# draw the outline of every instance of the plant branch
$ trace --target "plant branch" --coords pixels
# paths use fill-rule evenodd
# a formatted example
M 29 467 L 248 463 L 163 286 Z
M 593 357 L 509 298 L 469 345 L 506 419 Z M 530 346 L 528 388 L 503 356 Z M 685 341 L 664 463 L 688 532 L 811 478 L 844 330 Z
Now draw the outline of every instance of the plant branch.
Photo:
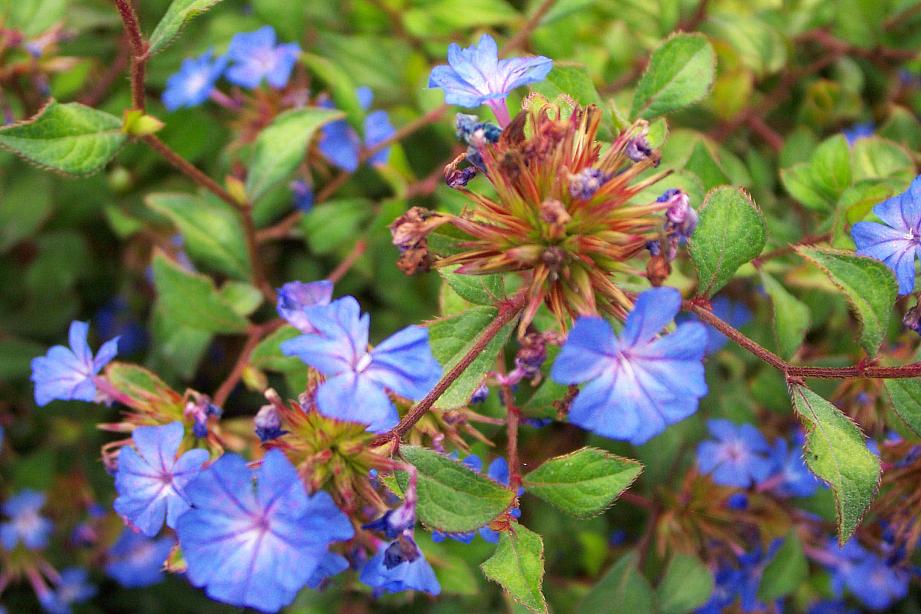
M 246 340 L 230 373 L 220 385 L 213 398 L 215 404 L 221 407 L 225 404 L 230 395 L 242 377 L 243 373 L 252 353 L 265 336 L 269 335 L 284 324 L 284 320 L 276 319 L 264 324 L 252 326 Z
M 327 277 L 329 281 L 336 283 L 341 280 L 354 264 L 365 252 L 367 248 L 367 242 L 365 238 L 360 238 L 346 256 Z
M 535 29 L 539 26 L 541 21 L 553 6 L 556 0 L 544 0 L 516 33 L 513 37 L 508 40 L 504 46 L 504 51 L 506 52 L 514 50 L 525 45 L 528 39 Z
M 114 0 L 117 9 L 121 17 L 132 52 L 130 73 L 131 79 L 132 104 L 135 109 L 145 110 L 145 77 L 146 63 L 149 57 L 147 42 L 144 40 L 137 15 L 130 0 Z
M 377 438 L 371 445 L 376 446 L 401 438 L 433 407 L 435 403 L 444 393 L 470 365 L 496 336 L 503 327 L 517 318 L 525 306 L 527 297 L 526 292 L 520 292 L 513 297 L 500 303 L 498 315 L 482 332 L 468 351 L 450 371 L 443 376 L 430 392 L 407 413 L 396 427 L 389 432 Z
M 507 413 L 506 421 L 507 429 L 507 452 L 509 471 L 509 488 L 516 493 L 521 484 L 521 470 L 518 446 L 518 433 L 521 413 L 515 402 L 513 393 L 510 384 L 504 383 L 501 386 L 501 397 Z M 500 362 L 504 364 L 504 358 L 500 358 Z M 504 374 L 504 368 L 500 371 Z
M 862 363 L 846 367 L 816 367 L 792 365 L 745 335 L 715 315 L 709 310 L 690 301 L 685 301 L 682 309 L 694 313 L 705 323 L 710 325 L 764 362 L 782 372 L 787 380 L 798 378 L 834 379 L 855 378 L 896 379 L 917 377 L 921 376 L 921 362 L 895 367 L 884 367 Z

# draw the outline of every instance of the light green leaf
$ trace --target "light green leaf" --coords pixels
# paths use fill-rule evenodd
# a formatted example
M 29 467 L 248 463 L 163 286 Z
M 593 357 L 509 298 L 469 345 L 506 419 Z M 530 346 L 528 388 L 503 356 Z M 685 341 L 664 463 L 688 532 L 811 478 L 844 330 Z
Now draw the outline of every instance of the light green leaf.
M 479 305 L 494 305 L 497 301 L 505 296 L 504 283 L 502 276 L 497 274 L 491 275 L 466 275 L 454 273 L 459 266 L 452 266 L 437 269 L 439 273 L 446 283 L 460 296 L 468 302 Z
M 689 249 L 698 271 L 699 281 L 698 291 L 701 295 L 712 296 L 730 280 L 738 268 L 760 254 L 766 240 L 766 227 L 761 211 L 748 194 L 742 190 L 730 187 L 723 187 L 710 191 L 699 211 L 700 219 L 697 227 L 689 242 Z
M 878 260 L 852 253 L 817 247 L 798 247 L 797 252 L 824 271 L 829 278 L 847 297 L 861 324 L 860 342 L 865 351 L 871 356 L 875 355 L 885 336 L 898 292 L 897 284 L 891 270 L 884 264 Z
M 762 272 L 761 278 L 766 292 L 770 296 L 773 308 L 774 318 L 774 333 L 777 344 L 778 352 L 783 358 L 790 358 L 800 346 L 810 325 L 810 313 L 809 308 L 790 293 L 769 274 Z
M 115 116 L 75 102 L 62 104 L 52 99 L 34 116 L 27 120 L 0 128 L 0 147 L 44 168 L 72 175 L 89 175 L 98 171 L 116 154 L 126 140 L 126 136 L 121 130 L 121 119 Z
M 470 469 L 461 463 L 435 451 L 415 446 L 401 445 L 400 455 L 417 469 L 417 514 L 422 523 L 433 529 L 446 532 L 464 532 L 476 530 L 493 520 L 508 509 L 515 496 L 511 490 Z M 397 472 L 397 481 L 401 489 L 405 490 L 408 477 L 405 472 Z
M 635 551 L 631 551 L 620 558 L 591 590 L 584 597 L 577 610 L 579 612 L 608 612 L 614 609 L 621 612 L 637 613 L 654 612 L 654 592 L 647 579 L 638 571 L 638 556 Z
M 263 339 L 256 347 L 250 356 L 250 363 L 257 368 L 285 372 L 298 367 L 305 368 L 304 363 L 295 357 L 284 355 L 281 351 L 280 346 L 283 342 L 301 335 L 302 333 L 290 325 L 285 325 Z
M 404 17 L 405 26 L 409 32 L 417 36 L 424 37 L 441 34 L 451 34 L 481 26 L 493 26 L 511 23 L 521 17 L 505 0 L 429 0 L 422 3 L 412 3 L 419 5 L 406 11 Z
M 165 15 L 158 24 L 149 39 L 149 52 L 151 56 L 160 52 L 175 39 L 188 22 L 207 11 L 222 0 L 173 0 Z
M 220 201 L 194 194 L 174 193 L 153 193 L 144 198 L 147 206 L 170 219 L 178 228 L 184 239 L 189 255 L 196 264 L 241 279 L 248 279 L 252 273 L 245 242 L 245 235 L 240 218 L 230 206 Z
M 803 548 L 796 531 L 791 531 L 764 570 L 758 590 L 758 596 L 761 601 L 768 603 L 790 594 L 799 587 L 808 576 L 808 565 Z
M 429 327 L 429 339 L 434 356 L 441 364 L 445 373 L 451 370 L 474 345 L 482 332 L 498 316 L 498 311 L 495 307 L 477 306 L 456 316 L 437 321 Z M 448 409 L 467 405 L 472 394 L 482 381 L 486 374 L 494 368 L 497 355 L 507 340 L 515 324 L 514 320 L 504 327 L 436 402 L 436 407 Z
M 786 44 L 782 35 L 767 20 L 755 15 L 745 15 L 722 12 L 708 17 L 705 28 L 717 38 L 727 41 L 738 53 L 742 63 L 761 77 L 780 70 L 786 61 Z
M 835 496 L 839 543 L 844 544 L 854 532 L 863 515 L 871 503 L 878 487 L 881 470 L 879 458 L 868 449 L 860 429 L 836 407 L 806 387 L 798 384 L 791 384 L 790 389 L 793 404 L 807 431 L 804 452 L 805 461 L 815 475 L 830 485 Z
M 852 160 L 853 173 L 856 180 L 872 178 L 890 178 L 899 180 L 907 184 L 915 177 L 915 166 L 910 153 L 902 146 L 894 142 L 874 136 L 857 140 L 854 145 L 852 151 L 853 155 Z
M 786 191 L 803 206 L 814 211 L 827 212 L 833 208 L 833 196 L 826 193 L 817 183 L 813 176 L 812 169 L 808 163 L 799 163 L 780 171 L 780 177 Z
M 153 265 L 154 282 L 158 293 L 158 298 L 166 316 L 192 328 L 223 334 L 246 332 L 249 322 L 222 299 L 210 278 L 186 271 L 160 252 L 154 256 Z
M 915 378 L 909 379 L 897 379 L 885 380 L 885 387 L 897 414 L 915 434 L 921 436 L 921 381 Z
M 244 317 L 250 316 L 262 303 L 264 298 L 261 292 L 255 287 L 249 283 L 231 280 L 224 283 L 218 291 L 218 294 L 222 300 L 239 314 Z
M 711 88 L 715 75 L 716 57 L 712 46 L 704 35 L 679 33 L 672 36 L 653 53 L 648 67 L 641 79 L 634 94 L 631 117 L 648 119 L 665 114 L 703 99 Z
M 494 555 L 480 565 L 485 576 L 500 585 L 516 601 L 532 612 L 542 613 L 547 612 L 547 605 L 541 589 L 544 572 L 543 542 L 540 536 L 519 524 L 514 523 L 509 530 L 501 533 L 499 543 Z
M 329 122 L 342 117 L 341 111 L 314 107 L 308 107 L 287 111 L 277 116 L 258 136 L 255 143 L 253 156 L 248 172 L 246 187 L 246 193 L 251 202 L 255 202 L 275 185 L 287 178 L 297 167 L 306 155 L 308 145 L 318 129 Z
M 370 200 L 363 198 L 344 198 L 325 202 L 322 206 L 315 207 L 303 215 L 300 226 L 311 252 L 315 254 L 329 254 L 341 247 L 351 248 L 360 232 L 363 223 L 373 215 L 374 205 Z
M 106 379 L 112 387 L 121 393 L 122 399 L 134 409 L 144 413 L 166 415 L 181 420 L 184 407 L 181 396 L 152 372 L 138 365 L 116 361 L 109 364 L 104 371 Z
M 693 611 L 707 602 L 714 589 L 714 579 L 708 567 L 696 557 L 683 554 L 675 554 L 671 559 L 666 570 L 665 575 L 657 589 L 658 614 L 682 614 Z
M 806 207 L 818 211 L 828 211 L 832 209 L 840 196 L 853 182 L 854 176 L 851 168 L 850 149 L 844 136 L 838 135 L 827 139 L 816 147 L 809 161 L 781 171 L 781 179 L 788 192 Z
M 625 490 L 632 484 L 642 471 L 642 465 L 636 461 L 620 457 L 599 449 L 585 447 L 569 454 L 547 460 L 539 467 L 524 477 L 526 491 L 571 514 L 582 517 L 595 515 L 603 511 Z

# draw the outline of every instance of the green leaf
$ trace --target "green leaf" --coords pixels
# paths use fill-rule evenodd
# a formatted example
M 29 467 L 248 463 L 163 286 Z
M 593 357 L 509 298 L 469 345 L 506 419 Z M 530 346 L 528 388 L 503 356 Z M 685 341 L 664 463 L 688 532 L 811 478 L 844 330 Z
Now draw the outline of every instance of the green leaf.
M 825 193 L 813 177 L 812 170 L 808 163 L 800 163 L 780 171 L 781 180 L 787 192 L 803 206 L 814 211 L 827 212 L 833 208 L 832 196 Z
M 207 198 L 194 194 L 172 193 L 153 193 L 144 198 L 147 206 L 170 219 L 177 227 L 182 235 L 190 257 L 199 265 L 241 279 L 248 279 L 252 273 L 245 241 L 245 235 L 240 218 L 230 206 L 216 199 Z
M 331 254 L 339 247 L 346 246 L 350 249 L 361 231 L 362 224 L 373 215 L 374 205 L 370 200 L 363 198 L 346 198 L 326 202 L 321 206 L 315 207 L 303 216 L 300 225 L 310 250 L 315 254 Z
M 764 18 L 753 15 L 745 15 L 722 12 L 708 17 L 706 22 L 707 31 L 713 33 L 718 38 L 726 41 L 737 51 L 742 64 L 754 71 L 760 78 L 783 68 L 786 58 L 786 43 L 781 33 Z
M 761 601 L 768 603 L 790 594 L 799 587 L 808 576 L 808 565 L 802 545 L 795 531 L 791 531 L 764 570 L 758 590 L 758 596 Z
M 921 436 L 921 380 L 913 379 L 897 379 L 885 380 L 885 387 L 897 414 L 915 434 Z
M 110 385 L 118 391 L 122 396 L 121 400 L 137 411 L 154 415 L 163 413 L 181 420 L 184 407 L 181 396 L 152 372 L 140 366 L 116 361 L 109 364 L 105 370 L 105 376 Z
M 303 362 L 295 357 L 284 355 L 281 351 L 280 346 L 283 342 L 301 335 L 302 333 L 290 325 L 285 325 L 263 339 L 256 347 L 250 356 L 250 363 L 257 368 L 283 372 L 296 368 L 304 368 Z
M 279 115 L 260 133 L 255 142 L 253 156 L 248 172 L 246 187 L 246 193 L 251 202 L 255 202 L 275 185 L 287 178 L 297 167 L 306 155 L 308 146 L 313 136 L 320 127 L 343 116 L 340 111 L 315 107 L 308 107 L 287 111 Z
M 400 455 L 417 469 L 417 513 L 420 520 L 430 528 L 446 532 L 464 532 L 476 530 L 488 523 L 507 510 L 515 495 L 511 490 L 470 469 L 461 463 L 435 451 L 415 446 L 401 445 Z M 397 482 L 405 492 L 408 476 L 405 472 L 397 472 Z
M 826 248 L 814 247 L 798 247 L 797 252 L 822 270 L 829 278 L 847 297 L 861 324 L 860 342 L 865 351 L 871 356 L 875 355 L 885 336 L 898 292 L 897 284 L 891 270 L 884 264 L 876 259 Z
M 162 253 L 157 253 L 153 260 L 153 269 L 154 281 L 158 294 L 158 299 L 162 305 L 166 316 L 192 328 L 218 333 L 242 333 L 248 329 L 248 321 L 238 313 L 220 296 L 211 279 L 202 275 L 186 271 Z
M 207 11 L 222 0 L 173 0 L 165 15 L 158 24 L 149 39 L 149 55 L 154 55 L 160 52 L 176 38 L 188 22 Z
M 340 115 L 343 111 L 349 123 L 358 130 L 362 130 L 365 113 L 358 98 L 356 91 L 356 86 L 345 69 L 325 57 L 309 53 L 301 53 L 301 60 L 317 77 L 326 84 L 331 94 L 332 99 L 337 109 L 341 109 Z
M 547 605 L 541 589 L 544 572 L 543 542 L 540 536 L 519 524 L 513 523 L 509 530 L 501 533 L 499 543 L 494 554 L 480 565 L 485 576 L 498 584 L 517 602 L 526 607 L 530 612 L 547 613 Z
M 497 274 L 491 275 L 466 275 L 454 273 L 459 266 L 438 268 L 439 273 L 446 283 L 460 296 L 468 302 L 479 305 L 494 305 L 497 301 L 505 296 L 504 283 L 502 276 Z
M 856 180 L 871 178 L 889 178 L 901 180 L 907 185 L 915 176 L 915 166 L 910 153 L 901 145 L 879 137 L 875 136 L 857 140 L 854 145 L 852 151 L 853 156 L 852 161 L 853 173 Z
M 790 388 L 793 404 L 807 431 L 804 452 L 805 461 L 815 475 L 830 485 L 835 496 L 839 543 L 843 545 L 850 538 L 873 499 L 877 490 L 881 471 L 879 458 L 868 449 L 860 429 L 836 407 L 806 387 L 794 383 Z
M 809 162 L 797 165 L 781 171 L 781 179 L 790 194 L 808 208 L 820 211 L 831 210 L 845 189 L 850 186 L 854 178 L 851 168 L 850 150 L 845 137 L 837 135 L 822 142 L 813 152 Z
M 402 15 L 407 30 L 415 36 L 428 37 L 435 35 L 448 35 L 480 26 L 492 26 L 512 23 L 521 17 L 505 0 L 429 0 L 422 3 L 411 3 L 419 6 L 408 10 Z
M 685 169 L 695 174 L 701 180 L 704 190 L 709 190 L 722 185 L 729 184 L 730 182 L 728 177 L 703 142 L 704 141 L 698 141 L 686 163 Z
M 262 303 L 264 297 L 258 289 L 249 283 L 237 281 L 228 281 L 223 284 L 218 293 L 222 300 L 239 314 L 244 317 L 250 316 Z
M 762 272 L 761 276 L 764 287 L 772 302 L 774 318 L 774 333 L 777 344 L 778 352 L 783 358 L 790 358 L 801 345 L 810 325 L 811 318 L 809 308 L 790 293 L 778 282 L 771 276 L 766 273 Z
M 761 211 L 748 194 L 742 190 L 730 187 L 722 187 L 709 192 L 699 211 L 700 219 L 697 227 L 689 242 L 689 249 L 699 275 L 699 293 L 711 297 L 730 280 L 738 268 L 760 254 L 766 242 L 766 227 Z
M 642 466 L 639 462 L 617 456 L 603 450 L 587 447 L 568 454 L 550 459 L 524 477 L 524 485 L 528 493 L 532 494 L 573 515 L 583 517 L 598 514 L 611 505 L 618 496 L 632 484 L 642 471 Z
M 0 128 L 0 147 L 44 168 L 72 175 L 88 175 L 99 171 L 120 149 L 127 137 L 121 130 L 121 119 L 115 116 L 75 102 L 61 104 L 52 99 L 34 116 L 27 120 Z
M 429 339 L 434 356 L 442 365 L 445 373 L 451 370 L 474 345 L 482 332 L 498 316 L 498 311 L 495 307 L 477 306 L 455 316 L 435 322 L 429 328 Z M 514 320 L 503 328 L 436 402 L 436 407 L 448 409 L 460 407 L 467 405 L 472 394 L 488 372 L 495 368 L 496 357 L 507 340 L 514 326 Z
M 613 610 L 634 613 L 654 612 L 654 592 L 648 581 L 638 570 L 638 556 L 635 551 L 631 551 L 620 558 L 591 590 L 584 597 L 576 611 L 581 612 L 608 612 Z
M 715 75 L 716 57 L 712 46 L 705 36 L 699 33 L 691 34 L 679 33 L 671 37 L 653 53 L 648 67 L 641 79 L 634 94 L 631 117 L 648 119 L 665 114 L 696 102 L 704 98 L 711 88 Z
M 696 557 L 683 554 L 675 554 L 671 559 L 666 570 L 665 575 L 657 589 L 658 614 L 681 614 L 693 611 L 707 602 L 714 589 L 714 579 L 708 567 Z

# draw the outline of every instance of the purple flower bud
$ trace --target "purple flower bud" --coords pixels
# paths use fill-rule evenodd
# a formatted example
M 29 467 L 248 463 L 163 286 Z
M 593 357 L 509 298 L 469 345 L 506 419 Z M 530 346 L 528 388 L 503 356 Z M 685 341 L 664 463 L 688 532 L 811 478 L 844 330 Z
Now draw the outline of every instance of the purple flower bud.
M 667 203 L 668 207 L 666 211 L 666 231 L 677 236 L 679 240 L 684 240 L 690 237 L 696 227 L 699 218 L 697 212 L 691 207 L 689 199 L 685 192 L 675 189 L 670 189 L 657 199 L 657 202 Z
M 298 179 L 291 182 L 289 185 L 292 195 L 295 208 L 300 211 L 307 212 L 312 209 L 314 202 L 314 195 L 311 186 L 302 180 Z
M 476 175 L 478 171 L 474 165 L 460 169 L 453 169 L 447 172 L 445 176 L 445 181 L 448 186 L 454 189 L 464 188 Z
M 274 405 L 269 404 L 261 407 L 254 419 L 255 433 L 263 443 L 276 439 L 287 433 L 281 426 L 281 419 Z
M 653 152 L 644 134 L 642 134 L 628 141 L 625 152 L 628 158 L 629 158 L 634 162 L 639 162 L 649 157 Z
M 489 393 L 489 389 L 487 385 L 483 383 L 475 390 L 470 399 L 470 404 L 476 404 L 484 402 L 488 397 Z
M 572 197 L 583 200 L 587 200 L 592 198 L 601 186 L 609 180 L 611 177 L 599 169 L 591 168 L 586 168 L 578 173 L 570 176 L 570 181 L 569 190 Z

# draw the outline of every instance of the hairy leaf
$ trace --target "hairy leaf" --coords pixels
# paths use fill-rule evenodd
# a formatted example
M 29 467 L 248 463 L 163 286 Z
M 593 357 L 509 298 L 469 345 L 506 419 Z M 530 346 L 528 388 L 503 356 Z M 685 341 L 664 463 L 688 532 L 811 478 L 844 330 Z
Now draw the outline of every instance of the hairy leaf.
M 149 54 L 154 55 L 160 52 L 176 38 L 188 22 L 207 11 L 222 0 L 173 0 L 165 15 L 158 24 L 149 39 Z
M 547 460 L 539 467 L 524 477 L 524 486 L 528 492 L 575 516 L 590 516 L 602 512 L 625 490 L 629 487 L 642 471 L 642 465 L 636 461 L 620 457 L 599 449 L 583 448 L 572 453 Z
M 711 88 L 715 75 L 716 57 L 712 46 L 704 35 L 679 33 L 671 37 L 653 53 L 648 68 L 641 78 L 634 95 L 631 116 L 635 118 L 651 118 L 668 113 L 698 101 L 705 97 Z
M 52 99 L 34 116 L 27 120 L 0 128 L 0 147 L 10 151 L 26 160 L 45 168 L 73 175 L 89 175 L 98 171 L 117 153 L 127 138 L 121 130 L 122 121 L 117 117 L 75 102 L 62 104 Z
M 500 534 L 500 541 L 494 555 L 480 565 L 485 576 L 502 586 L 515 601 L 526 607 L 529 611 L 540 613 L 547 612 L 547 605 L 541 589 L 544 572 L 543 542 L 541 536 L 516 523 Z
M 435 451 L 416 446 L 404 445 L 400 447 L 400 455 L 417 469 L 418 518 L 428 527 L 445 532 L 466 532 L 476 530 L 493 520 L 507 509 L 514 498 L 514 493 L 509 489 L 470 469 L 461 463 Z M 397 472 L 397 481 L 401 489 L 405 489 L 408 477 L 405 472 Z
M 793 404 L 807 431 L 804 455 L 807 465 L 815 475 L 830 485 L 835 494 L 839 543 L 843 544 L 850 538 L 873 499 L 878 486 L 881 470 L 879 458 L 868 449 L 860 429 L 836 407 L 806 387 L 794 383 L 790 388 Z

